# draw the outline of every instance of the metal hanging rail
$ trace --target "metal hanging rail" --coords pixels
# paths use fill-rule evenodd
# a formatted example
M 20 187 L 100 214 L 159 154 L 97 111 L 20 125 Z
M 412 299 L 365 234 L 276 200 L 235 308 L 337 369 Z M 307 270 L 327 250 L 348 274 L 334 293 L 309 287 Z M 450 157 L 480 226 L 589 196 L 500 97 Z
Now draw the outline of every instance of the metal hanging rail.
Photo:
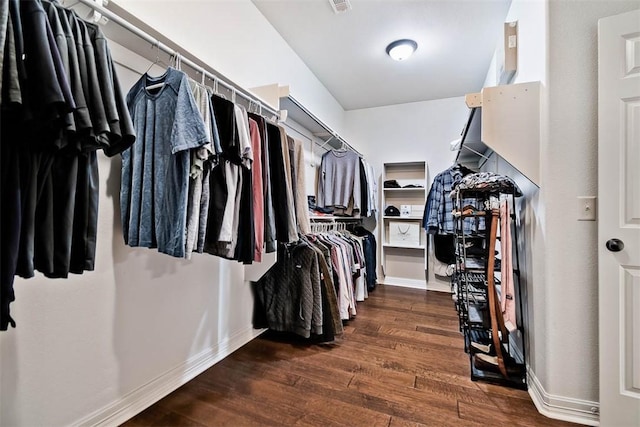
M 333 139 L 338 140 L 342 145 L 362 157 L 362 154 L 348 143 L 336 132 L 327 125 L 314 114 L 310 111 L 296 99 L 292 96 L 288 96 L 288 100 L 292 103 L 305 114 L 326 131 L 330 136 L 320 147 L 323 148 Z
M 179 58 L 181 64 L 185 64 L 195 71 L 199 72 L 213 80 L 214 84 L 221 85 L 228 89 L 235 96 L 237 95 L 256 105 L 261 113 L 265 111 L 271 114 L 280 121 L 280 112 L 270 106 L 264 101 L 257 96 L 250 93 L 230 83 L 226 83 L 227 78 L 210 67 L 205 68 L 180 52 L 188 52 L 180 48 L 174 49 L 135 25 L 111 10 L 106 8 L 93 0 L 76 0 L 80 3 L 104 16 L 126 30 L 151 44 L 154 47 L 172 56 Z M 331 136 L 321 146 L 323 149 L 332 139 L 339 141 L 342 146 L 361 156 L 363 155 L 348 143 L 337 133 L 311 112 L 297 100 L 291 96 L 287 98 L 301 111 L 322 128 Z M 177 45 L 177 44 L 165 37 L 165 41 L 172 44 Z
M 115 23 L 171 56 L 179 57 L 182 64 L 185 64 L 194 70 L 208 77 L 216 83 L 225 87 L 235 95 L 239 95 L 251 103 L 256 104 L 261 112 L 266 111 L 278 118 L 280 117 L 279 112 L 268 105 L 258 97 L 238 87 L 223 80 L 227 79 L 218 72 L 208 70 L 182 54 L 182 53 L 173 49 L 164 43 L 131 23 L 114 12 L 91 0 L 78 0 L 78 2 L 99 13 Z

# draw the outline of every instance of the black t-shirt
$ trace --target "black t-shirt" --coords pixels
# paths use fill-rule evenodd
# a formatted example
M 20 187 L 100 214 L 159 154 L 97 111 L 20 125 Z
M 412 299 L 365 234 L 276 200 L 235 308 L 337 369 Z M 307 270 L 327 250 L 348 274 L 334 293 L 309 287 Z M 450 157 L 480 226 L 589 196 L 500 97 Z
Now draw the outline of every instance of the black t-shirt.
M 78 56 L 79 71 L 85 99 L 92 125 L 92 130 L 90 134 L 90 138 L 83 138 L 83 149 L 88 150 L 100 148 L 100 146 L 96 140 L 109 131 L 108 125 L 97 74 L 95 55 L 94 49 L 86 27 L 86 23 L 79 18 L 76 13 L 72 11 L 68 11 L 69 22 L 76 45 L 76 49 Z
M 40 2 L 22 0 L 20 4 L 20 12 L 24 42 L 24 62 L 26 73 L 26 84 L 23 84 L 23 96 L 26 92 L 27 111 L 29 120 L 33 125 L 26 130 L 36 134 L 32 136 L 47 136 L 47 138 L 34 138 L 33 143 L 45 149 L 49 149 L 51 143 L 58 144 L 58 138 L 54 130 L 61 127 L 61 119 L 75 108 L 75 105 L 57 46 L 43 7 Z
M 135 142 L 135 131 L 129 114 L 124 95 L 115 72 L 113 62 L 106 38 L 98 26 L 86 22 L 88 33 L 94 46 L 95 54 L 97 75 L 101 90 L 103 104 L 110 131 L 98 140 L 105 153 L 110 156 L 120 153 L 130 147 Z

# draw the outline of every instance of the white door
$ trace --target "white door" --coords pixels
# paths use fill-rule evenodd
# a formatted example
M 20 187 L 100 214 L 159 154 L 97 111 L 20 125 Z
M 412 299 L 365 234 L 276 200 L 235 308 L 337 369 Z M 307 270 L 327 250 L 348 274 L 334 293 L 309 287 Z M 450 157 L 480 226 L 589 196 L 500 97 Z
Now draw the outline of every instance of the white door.
M 599 289 L 600 425 L 604 427 L 615 426 L 640 426 L 640 10 L 599 20 L 598 52 L 599 56 L 598 119 L 598 207 Z

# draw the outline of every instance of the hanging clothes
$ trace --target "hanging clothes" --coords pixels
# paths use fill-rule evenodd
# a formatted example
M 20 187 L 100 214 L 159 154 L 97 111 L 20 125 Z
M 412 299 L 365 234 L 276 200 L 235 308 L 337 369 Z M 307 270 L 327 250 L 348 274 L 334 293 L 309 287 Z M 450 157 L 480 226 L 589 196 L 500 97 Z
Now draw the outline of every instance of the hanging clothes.
M 377 283 L 377 263 L 376 256 L 377 258 L 376 240 L 374 234 L 367 230 L 361 226 L 356 226 L 353 231 L 355 235 L 363 238 L 363 250 L 365 263 L 365 267 L 366 275 L 365 273 L 367 290 L 372 292 L 375 288 Z
M 286 141 L 286 135 L 282 136 L 285 130 L 273 124 L 267 122 L 268 154 L 270 177 L 270 186 L 274 210 L 274 217 L 276 240 L 283 243 L 289 242 L 293 242 L 298 240 L 293 198 L 291 190 L 290 181 L 287 177 L 286 167 L 289 167 L 289 176 L 290 170 L 289 162 L 285 163 L 285 152 L 288 158 L 288 145 Z M 278 210 L 276 215 L 275 211 L 276 206 Z
M 322 300 L 318 256 L 315 250 L 306 242 L 300 241 L 291 245 L 279 245 L 278 254 L 278 261 L 258 282 L 254 282 L 252 287 L 256 296 L 254 320 L 254 327 L 259 328 L 267 327 L 272 330 L 284 332 L 291 332 L 308 339 L 312 334 L 322 334 Z
M 361 199 L 360 158 L 356 153 L 349 151 L 341 151 L 331 150 L 323 155 L 319 171 L 317 193 L 317 206 L 322 208 L 331 207 L 346 210 L 346 214 L 354 214 L 354 210 L 360 212 L 362 204 Z
M 253 259 L 258 262 L 262 262 L 262 253 L 264 245 L 264 193 L 263 184 L 262 155 L 262 148 L 261 137 L 258 122 L 252 118 L 249 118 L 249 125 L 252 151 L 255 159 L 252 170 L 253 219 L 254 221 L 254 252 Z
M 338 302 L 334 280 L 333 270 L 331 262 L 331 257 L 329 248 L 312 235 L 306 235 L 305 240 L 317 251 L 320 268 L 323 296 L 323 332 L 320 340 L 324 342 L 333 341 L 335 337 L 343 334 L 343 327 L 338 306 Z
M 365 238 L 356 236 L 346 231 L 316 232 L 302 236 L 298 242 L 291 244 L 279 244 L 278 261 L 259 281 L 252 283 L 255 299 L 253 324 L 255 328 L 268 328 L 275 331 L 293 333 L 318 342 L 331 342 L 343 332 L 342 321 L 351 319 L 356 315 L 357 293 L 363 293 L 362 301 L 366 296 L 366 264 L 363 246 Z
M 238 215 L 237 232 L 238 240 L 233 258 L 241 262 L 248 264 L 252 263 L 255 250 L 255 235 L 253 215 L 253 178 L 251 169 L 253 162 L 248 114 L 245 108 L 239 105 L 235 105 L 236 122 L 240 139 L 241 161 L 241 168 L 242 180 L 240 200 L 237 201 L 238 209 Z
M 211 142 L 190 90 L 187 75 L 170 67 L 162 76 L 154 77 L 144 74 L 127 94 L 127 101 L 139 143 L 122 153 L 121 212 L 125 243 L 131 246 L 155 248 L 160 252 L 177 257 L 185 257 L 185 239 L 188 187 L 190 167 L 190 150 Z M 158 89 L 148 90 L 147 86 L 161 84 Z
M 99 183 L 96 150 L 101 149 L 110 157 L 130 147 L 135 142 L 135 132 L 106 40 L 100 28 L 79 18 L 76 13 L 46 0 L 2 2 L 0 9 L 1 68 L 1 137 L 2 179 L 0 194 L 3 211 L 1 253 L 0 330 L 6 330 L 9 324 L 16 326 L 9 313 L 9 304 L 14 300 L 13 279 L 15 274 L 29 279 L 37 269 L 50 278 L 65 278 L 70 273 L 80 273 L 94 269 L 96 244 Z
M 516 198 L 522 196 L 522 192 L 515 182 L 510 177 L 490 172 L 479 172 L 464 175 L 464 178 L 462 179 L 454 186 L 456 190 L 470 190 L 506 193 L 511 194 L 512 192 Z
M 361 163 L 364 168 L 364 174 L 366 181 L 366 185 L 362 185 L 364 189 L 366 186 L 366 192 L 363 192 L 363 198 L 366 197 L 367 199 L 367 206 L 363 215 L 364 216 L 369 217 L 373 216 L 377 213 L 378 209 L 378 186 L 376 177 L 375 172 L 372 165 L 371 165 L 363 158 L 361 158 Z
M 430 233 L 442 234 L 453 233 L 454 230 L 453 203 L 451 196 L 451 192 L 456 185 L 460 182 L 465 175 L 472 173 L 469 169 L 459 165 L 455 165 L 438 174 L 435 177 L 427 197 L 423 218 L 423 227 Z M 470 232 L 475 230 L 476 226 L 472 219 L 469 218 L 464 220 L 464 226 L 465 232 Z M 463 201 L 463 206 L 467 204 L 473 204 L 473 199 Z M 479 229 L 484 229 L 484 220 L 479 227 Z
M 264 118 L 256 114 L 249 113 L 249 117 L 258 124 L 258 128 L 260 140 L 260 146 L 262 174 L 263 202 L 263 218 L 264 232 L 262 241 L 264 246 L 264 251 L 268 253 L 276 252 L 276 235 L 275 216 L 272 195 L 272 179 L 270 161 L 269 139 L 266 127 L 266 122 Z M 257 243 L 261 240 L 257 238 Z
M 295 190 L 294 188 L 295 182 L 294 177 L 295 171 L 293 168 L 293 164 L 292 147 L 290 150 L 288 139 L 285 128 L 279 124 L 281 148 L 285 173 L 285 180 L 286 184 L 284 188 L 286 197 L 287 209 L 284 213 L 288 214 L 288 230 L 289 232 L 288 241 L 292 242 L 297 240 L 297 232 L 298 228 L 296 216 L 294 194 Z
M 311 232 L 310 225 L 308 203 L 307 199 L 306 188 L 304 152 L 302 142 L 299 140 L 291 138 L 288 143 L 293 147 L 292 168 L 295 178 L 293 189 L 294 203 L 295 206 L 296 220 L 298 227 L 298 231 L 303 234 L 307 234 Z
M 511 223 L 511 219 L 509 207 L 507 199 L 500 202 L 500 234 L 501 238 L 500 242 L 501 262 L 501 308 L 503 315 L 505 326 L 511 333 L 517 329 L 515 290 L 513 273 Z
M 358 247 L 354 245 L 352 241 L 348 241 L 343 235 L 335 232 L 329 233 L 321 233 L 316 236 L 318 240 L 328 246 L 331 254 L 331 263 L 335 274 L 336 282 L 335 282 L 340 316 L 342 320 L 348 320 L 357 315 L 356 308 L 357 304 L 355 292 L 356 292 L 356 282 L 360 272 L 360 266 L 364 264 L 358 252 L 357 254 Z
M 210 189 L 212 196 L 210 202 L 204 248 L 205 252 L 227 258 L 233 258 L 237 241 L 238 210 L 242 189 L 242 174 L 240 169 L 242 161 L 239 134 L 236 119 L 235 105 L 231 102 L 214 94 L 211 99 L 220 137 L 221 153 L 219 162 L 209 173 Z
M 361 202 L 360 213 L 363 217 L 369 216 L 370 209 L 369 202 L 370 202 L 369 197 L 370 190 L 368 181 L 367 172 L 363 159 L 359 158 L 359 163 L 360 186 L 361 190 L 360 197 Z
M 210 195 L 210 186 L 208 178 L 210 168 L 212 163 L 217 163 L 217 157 L 221 152 L 219 137 L 209 91 L 205 86 L 189 78 L 189 85 L 196 105 L 205 125 L 208 143 L 200 147 L 191 150 L 190 157 L 189 189 L 188 194 L 185 257 L 189 259 L 193 251 L 203 253 L 207 217 Z

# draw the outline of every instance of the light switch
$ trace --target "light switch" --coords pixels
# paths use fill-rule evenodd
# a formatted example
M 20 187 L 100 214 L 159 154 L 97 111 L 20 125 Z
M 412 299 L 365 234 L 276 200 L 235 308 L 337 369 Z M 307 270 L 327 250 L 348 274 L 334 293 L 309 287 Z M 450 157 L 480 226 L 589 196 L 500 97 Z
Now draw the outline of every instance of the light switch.
M 597 217 L 597 200 L 596 196 L 578 196 L 578 221 L 595 221 Z

